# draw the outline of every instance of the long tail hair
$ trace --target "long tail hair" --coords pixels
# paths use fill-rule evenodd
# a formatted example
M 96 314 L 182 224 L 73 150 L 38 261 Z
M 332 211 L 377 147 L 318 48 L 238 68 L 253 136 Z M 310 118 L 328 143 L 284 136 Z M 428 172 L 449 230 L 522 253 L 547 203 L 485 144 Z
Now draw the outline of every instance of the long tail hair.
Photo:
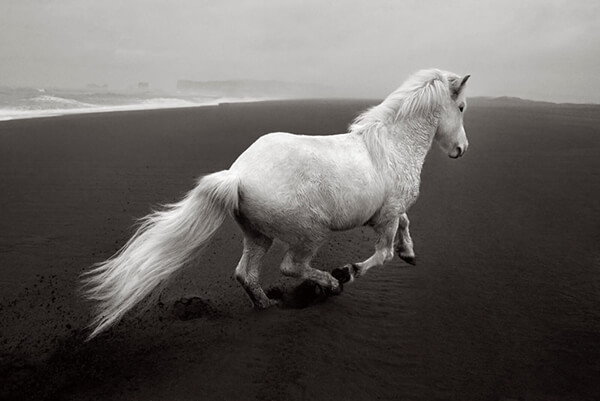
M 89 336 L 89 340 L 120 320 L 124 314 L 145 297 L 158 285 L 188 262 L 197 251 L 203 248 L 223 222 L 228 213 L 232 213 L 238 206 L 239 195 L 238 191 L 239 183 L 237 176 L 226 170 L 205 176 L 198 181 L 198 185 L 179 202 L 165 206 L 163 210 L 157 211 L 143 218 L 139 227 L 131 239 L 111 258 L 94 266 L 83 274 L 83 289 L 85 297 L 96 302 L 96 315 L 90 326 L 93 330 Z

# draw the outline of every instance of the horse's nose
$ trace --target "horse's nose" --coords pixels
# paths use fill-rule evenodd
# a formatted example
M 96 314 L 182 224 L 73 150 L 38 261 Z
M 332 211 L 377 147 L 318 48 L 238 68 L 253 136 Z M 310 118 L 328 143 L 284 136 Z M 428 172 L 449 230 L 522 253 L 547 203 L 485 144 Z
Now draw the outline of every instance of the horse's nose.
M 464 152 L 462 147 L 460 146 L 458 146 L 454 148 L 454 150 L 448 156 L 454 159 L 461 157 Z

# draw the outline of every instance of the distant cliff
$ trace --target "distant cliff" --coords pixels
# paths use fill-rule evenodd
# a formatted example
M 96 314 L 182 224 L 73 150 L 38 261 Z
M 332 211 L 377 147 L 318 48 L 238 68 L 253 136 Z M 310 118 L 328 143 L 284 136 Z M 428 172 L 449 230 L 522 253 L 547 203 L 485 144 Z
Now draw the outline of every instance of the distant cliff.
M 293 98 L 333 97 L 334 93 L 331 89 L 323 85 L 295 83 L 279 81 L 242 80 L 208 81 L 179 80 L 177 83 L 177 90 L 193 92 L 206 96 L 215 97 L 234 97 L 238 98 L 249 97 Z

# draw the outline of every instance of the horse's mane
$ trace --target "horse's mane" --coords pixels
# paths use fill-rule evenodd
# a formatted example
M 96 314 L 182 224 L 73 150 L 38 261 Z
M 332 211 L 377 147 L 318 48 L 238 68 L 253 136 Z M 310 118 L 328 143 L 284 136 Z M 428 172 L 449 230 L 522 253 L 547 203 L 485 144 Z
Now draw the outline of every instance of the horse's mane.
M 419 71 L 408 78 L 397 90 L 392 93 L 379 104 L 365 111 L 356 118 L 349 128 L 350 132 L 364 132 L 377 125 L 387 124 L 413 117 L 426 117 L 433 113 L 444 98 L 450 96 L 448 80 L 458 78 L 454 74 L 436 69 L 427 69 Z

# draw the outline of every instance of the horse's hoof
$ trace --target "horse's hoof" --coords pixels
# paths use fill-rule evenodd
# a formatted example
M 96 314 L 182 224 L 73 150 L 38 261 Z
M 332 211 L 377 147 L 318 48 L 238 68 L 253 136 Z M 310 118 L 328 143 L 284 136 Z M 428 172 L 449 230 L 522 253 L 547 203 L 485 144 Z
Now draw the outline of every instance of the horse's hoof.
M 350 269 L 347 265 L 342 268 L 335 268 L 331 273 L 332 276 L 341 284 L 352 281 L 353 277 Z
M 404 256 L 400 255 L 400 258 L 409 264 L 415 266 L 416 264 L 416 258 L 413 254 L 413 256 Z

